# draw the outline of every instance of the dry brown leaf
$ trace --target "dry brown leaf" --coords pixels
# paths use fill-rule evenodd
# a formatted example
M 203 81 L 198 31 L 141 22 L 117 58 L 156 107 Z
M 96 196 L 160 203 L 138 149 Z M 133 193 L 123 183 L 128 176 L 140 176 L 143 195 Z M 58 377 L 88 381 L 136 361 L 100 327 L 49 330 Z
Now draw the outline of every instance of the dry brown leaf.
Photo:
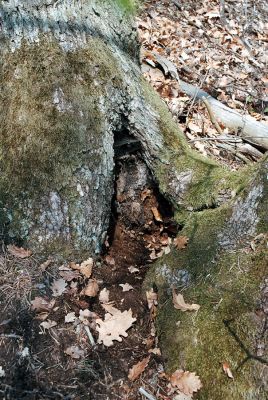
M 121 286 L 123 290 L 123 292 L 126 292 L 134 289 L 133 286 L 129 285 L 131 284 L 126 283 L 124 284 L 119 284 L 120 288 Z
M 96 280 L 94 279 L 90 279 L 87 284 L 87 285 L 83 290 L 81 294 L 82 294 L 89 297 L 94 297 L 98 294 L 99 288 L 99 286 Z
M 139 269 L 135 267 L 131 266 L 128 268 L 128 269 L 131 274 L 137 272 L 139 272 Z
M 52 258 L 48 258 L 47 260 L 40 265 L 40 269 L 44 272 L 51 264 L 53 262 Z
M 192 395 L 185 395 L 184 393 L 180 393 L 176 395 L 175 396 L 173 399 L 174 400 L 192 400 L 193 396 L 192 398 Z
M 69 347 L 65 350 L 65 353 L 75 359 L 81 359 L 79 358 L 84 357 L 85 352 L 77 346 L 74 345 Z
M 71 266 L 69 267 L 75 270 L 80 270 L 80 265 L 75 263 L 76 262 L 70 262 L 69 266 Z
M 45 330 L 48 329 L 49 329 L 57 325 L 57 322 L 56 321 L 48 320 L 43 322 L 39 325 L 42 326 Z
M 71 323 L 75 321 L 76 319 L 75 312 L 72 312 L 68 313 L 65 317 L 65 323 Z
M 151 291 L 146 291 L 146 295 L 148 306 L 149 309 L 153 308 L 152 307 L 157 305 L 158 303 L 158 294 L 155 292 L 154 291 L 152 287 L 150 290 Z
M 63 279 L 61 278 L 57 280 L 54 280 L 51 287 L 53 297 L 57 297 L 59 296 L 66 291 L 67 285 L 66 281 Z
M 178 370 L 177 370 L 171 375 L 170 380 L 172 386 L 177 388 L 183 393 L 186 395 L 192 395 L 193 393 L 198 391 L 202 386 L 200 379 L 196 374 L 188 371 Z
M 49 311 L 53 308 L 55 304 L 55 300 L 48 301 L 41 297 L 35 297 L 34 300 L 31 301 L 31 309 L 34 311 L 38 312 L 45 311 Z
M 66 281 L 69 282 L 75 279 L 77 279 L 81 278 L 81 277 L 78 271 L 74 271 L 70 270 L 70 271 L 65 270 L 64 272 L 64 270 L 59 272 L 60 276 Z
M 173 288 L 173 304 L 175 308 L 180 310 L 183 311 L 195 311 L 199 310 L 200 306 L 201 305 L 195 304 L 189 304 L 185 303 L 184 299 L 182 294 L 176 294 L 175 290 Z
M 105 258 L 105 261 L 108 265 L 113 266 L 115 265 L 115 261 L 113 257 L 109 255 L 108 254 Z
M 154 349 L 149 349 L 148 351 L 149 353 L 153 353 L 153 354 L 161 356 L 161 350 L 158 348 L 152 348 Z
M 148 197 L 151 195 L 151 190 L 149 189 L 144 189 L 141 193 L 141 200 L 143 201 Z
M 153 214 L 155 220 L 159 222 L 163 222 L 162 218 L 157 208 L 156 207 L 152 207 L 151 210 Z
M 110 291 L 105 288 L 101 290 L 99 294 L 99 301 L 102 303 L 109 303 L 109 295 Z
M 182 249 L 186 248 L 187 245 L 189 241 L 189 238 L 185 236 L 179 236 L 175 238 L 173 242 L 175 247 L 178 249 Z
M 148 356 L 141 361 L 136 364 L 129 370 L 128 379 L 132 381 L 134 381 L 143 373 L 149 362 L 150 358 L 150 356 Z
M 105 314 L 104 320 L 96 319 L 96 322 L 99 326 L 96 327 L 96 329 L 99 333 L 98 343 L 103 343 L 105 346 L 109 347 L 113 345 L 113 341 L 122 341 L 121 336 L 126 337 L 128 336 L 127 331 L 137 319 L 132 317 L 132 310 L 130 309 L 127 311 L 122 312 L 110 305 L 105 305 L 104 303 L 103 307 L 109 312 Z
M 18 247 L 14 245 L 8 245 L 7 248 L 9 253 L 14 256 L 22 259 L 30 257 L 32 255 L 32 251 L 25 249 L 21 247 Z
M 94 263 L 93 258 L 89 257 L 91 258 L 89 258 L 81 263 L 80 267 L 80 271 L 86 278 L 90 278 L 91 274 L 92 276 L 92 271 Z
M 42 312 L 38 313 L 35 317 L 35 319 L 42 321 L 45 321 L 49 315 L 49 312 Z
M 231 371 L 228 363 L 226 362 L 225 362 L 222 364 L 223 370 L 227 376 L 231 379 L 234 379 L 233 375 Z

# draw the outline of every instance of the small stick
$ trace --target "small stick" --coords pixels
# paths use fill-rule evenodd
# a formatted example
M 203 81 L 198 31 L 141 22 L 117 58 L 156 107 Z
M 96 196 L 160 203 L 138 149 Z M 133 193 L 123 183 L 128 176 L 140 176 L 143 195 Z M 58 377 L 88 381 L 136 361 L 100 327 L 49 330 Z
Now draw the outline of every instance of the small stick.
M 0 337 L 3 338 L 11 338 L 18 339 L 22 339 L 22 336 L 21 336 L 14 334 L 0 334 Z
M 206 107 L 208 111 L 211 121 L 215 127 L 218 133 L 222 135 L 223 133 L 223 132 L 218 123 L 212 110 L 208 101 L 205 97 L 202 97 L 202 100 Z
M 90 342 L 93 347 L 96 346 L 96 343 L 93 336 L 90 331 L 89 327 L 85 325 L 84 326 L 84 327 Z
M 143 387 L 140 387 L 138 391 L 139 391 L 140 394 L 144 396 L 149 400 L 156 400 L 156 398 L 145 390 Z

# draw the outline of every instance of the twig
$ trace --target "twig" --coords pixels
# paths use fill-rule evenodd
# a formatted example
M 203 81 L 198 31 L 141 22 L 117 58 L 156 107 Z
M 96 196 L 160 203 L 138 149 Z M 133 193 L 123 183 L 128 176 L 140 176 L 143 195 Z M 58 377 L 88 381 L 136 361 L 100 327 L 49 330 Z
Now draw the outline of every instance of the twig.
M 189 140 L 189 143 L 197 141 L 219 141 L 237 143 L 242 143 L 242 139 L 233 137 L 221 136 L 217 136 L 219 137 L 209 137 L 197 138 Z
M 176 0 L 172 0 L 172 3 L 180 10 L 182 10 L 182 5 Z
M 156 400 L 156 398 L 145 390 L 143 387 L 140 387 L 138 391 L 139 391 L 140 394 L 144 396 L 149 400 Z
M 14 334 L 0 334 L 0 337 L 3 338 L 11 338 L 18 339 L 22 339 L 22 336 Z
M 250 162 L 245 156 L 233 149 L 230 145 L 224 144 L 218 144 L 217 146 L 222 148 L 230 152 L 247 164 L 251 163 Z
M 90 331 L 89 327 L 85 325 L 84 326 L 84 327 L 90 342 L 93 347 L 96 346 L 96 343 L 93 336 Z
M 196 100 L 196 98 L 208 75 L 210 71 L 208 69 L 205 75 L 196 88 L 196 89 L 192 98 L 192 101 L 189 107 L 188 106 L 187 117 L 188 118 L 192 108 Z M 179 82 L 180 84 L 180 81 Z
M 206 107 L 210 117 L 211 121 L 215 127 L 218 133 L 222 135 L 223 133 L 223 132 L 217 121 L 213 112 L 208 101 L 205 97 L 202 97 L 202 100 Z

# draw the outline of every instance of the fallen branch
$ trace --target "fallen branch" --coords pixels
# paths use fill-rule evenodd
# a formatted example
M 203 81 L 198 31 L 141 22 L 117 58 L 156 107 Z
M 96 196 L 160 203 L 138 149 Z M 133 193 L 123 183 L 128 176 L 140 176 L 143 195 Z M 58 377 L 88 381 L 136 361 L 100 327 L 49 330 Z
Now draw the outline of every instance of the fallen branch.
M 246 141 L 252 144 L 259 146 L 264 149 L 268 151 L 268 126 L 263 123 L 257 121 L 252 117 L 248 115 L 242 115 L 237 111 L 230 108 L 226 106 L 211 96 L 203 90 L 197 88 L 193 85 L 180 80 L 180 86 L 182 91 L 191 97 L 195 98 L 196 100 L 200 100 L 204 101 L 203 98 L 205 98 L 209 104 L 212 111 L 217 119 L 221 121 L 226 127 L 237 130 L 238 134 Z
M 215 128 L 220 135 L 224 134 L 218 123 L 212 110 L 208 101 L 204 96 L 202 99 L 202 100 L 206 107 L 208 111 L 211 121 L 215 127 Z
M 171 77 L 179 82 L 181 90 L 189 96 L 195 101 L 200 100 L 204 101 L 204 98 L 209 103 L 210 109 L 217 120 L 222 122 L 224 126 L 237 131 L 238 135 L 242 137 L 246 141 L 254 145 L 256 145 L 268 151 L 268 125 L 257 121 L 252 117 L 248 115 L 242 115 L 237 111 L 226 106 L 222 103 L 211 96 L 203 90 L 178 78 L 177 67 L 171 61 L 153 51 L 153 55 L 157 63 L 163 68 L 165 75 L 170 75 Z
M 156 398 L 148 392 L 142 387 L 139 388 L 139 393 L 144 396 L 149 400 L 156 400 Z

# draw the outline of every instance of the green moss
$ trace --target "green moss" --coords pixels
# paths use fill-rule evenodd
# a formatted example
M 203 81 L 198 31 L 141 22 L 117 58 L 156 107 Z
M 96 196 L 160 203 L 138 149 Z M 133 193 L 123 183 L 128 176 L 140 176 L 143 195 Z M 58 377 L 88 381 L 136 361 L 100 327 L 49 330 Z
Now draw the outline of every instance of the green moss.
M 92 39 L 87 49 L 74 52 L 66 53 L 54 42 L 44 39 L 37 45 L 24 45 L 14 53 L 7 54 L 1 72 L 2 91 L 0 97 L 2 123 L 1 130 L 1 154 L 8 154 L 7 158 L 1 158 L 0 163 L 1 173 L 0 187 L 19 193 L 27 191 L 30 186 L 36 193 L 40 190 L 54 188 L 58 185 L 64 186 L 68 184 L 68 178 L 74 169 L 81 164 L 81 155 L 85 150 L 97 147 L 98 135 L 102 135 L 104 122 L 99 109 L 99 98 L 108 92 L 111 80 L 113 87 L 120 83 L 117 65 L 112 56 L 104 45 L 96 39 Z M 97 136 L 95 142 L 89 142 L 88 130 L 94 130 Z M 60 111 L 60 107 L 65 107 L 64 113 Z M 59 98 L 53 102 L 55 96 Z M 58 100 L 60 105 L 55 104 Z
M 185 313 L 174 309 L 169 296 L 168 302 L 166 292 L 159 290 L 162 295 L 159 308 L 158 329 L 164 354 L 168 359 L 168 368 L 170 372 L 180 367 L 197 373 L 202 380 L 203 388 L 198 396 L 199 400 L 230 399 L 265 399 L 265 390 L 262 386 L 261 378 L 262 363 L 253 358 L 243 363 L 249 353 L 255 355 L 258 323 L 254 314 L 256 308 L 260 283 L 264 276 L 268 259 L 267 254 L 263 253 L 253 256 L 241 252 L 236 254 L 222 255 L 212 271 L 202 278 L 193 278 L 193 282 L 184 293 L 186 301 L 200 304 L 202 308 L 196 313 Z M 222 369 L 222 362 L 228 362 L 235 377 L 233 381 L 227 378 Z
M 122 79 L 119 66 L 113 54 L 104 42 L 96 38 L 89 38 L 87 47 L 69 52 L 64 51 L 56 41 L 48 36 L 42 36 L 38 44 L 25 43 L 13 53 L 2 54 L 0 66 L 0 112 L 1 118 L 0 141 L 0 220 L 4 225 L 8 225 L 9 233 L 14 237 L 27 237 L 31 224 L 35 223 L 34 218 L 39 219 L 42 198 L 46 198 L 50 192 L 60 193 L 67 202 L 70 214 L 73 206 L 74 210 L 81 199 L 73 182 L 76 171 L 83 166 L 94 171 L 100 163 L 102 155 L 100 150 L 103 139 L 103 133 L 106 129 L 106 115 L 102 112 L 103 101 L 118 89 L 122 89 Z M 28 214 L 31 215 L 28 223 Z

